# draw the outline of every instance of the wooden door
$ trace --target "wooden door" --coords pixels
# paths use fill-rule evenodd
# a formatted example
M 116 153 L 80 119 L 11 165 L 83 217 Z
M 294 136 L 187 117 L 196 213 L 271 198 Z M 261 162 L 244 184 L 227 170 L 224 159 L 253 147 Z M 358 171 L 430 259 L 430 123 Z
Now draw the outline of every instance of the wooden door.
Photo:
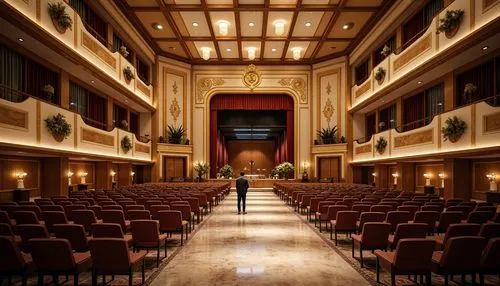
M 185 175 L 186 158 L 184 157 L 174 157 L 166 156 L 168 157 L 164 157 L 164 172 L 163 176 L 165 181 L 170 181 L 174 178 L 185 178 L 186 174 Z
M 334 182 L 338 182 L 340 179 L 340 158 L 338 157 L 326 157 L 324 158 L 319 158 L 318 167 L 319 165 L 319 178 L 333 178 Z

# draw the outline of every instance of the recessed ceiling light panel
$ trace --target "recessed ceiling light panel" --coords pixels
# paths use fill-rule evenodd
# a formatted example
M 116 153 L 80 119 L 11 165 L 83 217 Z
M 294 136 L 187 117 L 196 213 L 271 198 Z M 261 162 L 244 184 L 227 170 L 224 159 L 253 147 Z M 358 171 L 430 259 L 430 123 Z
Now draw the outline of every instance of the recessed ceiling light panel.
M 194 27 L 198 27 L 199 25 L 197 22 L 193 22 L 192 24 Z
M 153 23 L 152 25 L 153 29 L 158 30 L 163 30 L 163 26 L 161 24 L 157 23 Z
M 354 27 L 354 23 L 352 22 L 347 22 L 349 23 L 345 23 L 342 28 L 345 30 L 349 30 L 353 28 Z
M 306 21 L 305 26 L 308 27 L 312 26 L 311 22 L 307 22 Z

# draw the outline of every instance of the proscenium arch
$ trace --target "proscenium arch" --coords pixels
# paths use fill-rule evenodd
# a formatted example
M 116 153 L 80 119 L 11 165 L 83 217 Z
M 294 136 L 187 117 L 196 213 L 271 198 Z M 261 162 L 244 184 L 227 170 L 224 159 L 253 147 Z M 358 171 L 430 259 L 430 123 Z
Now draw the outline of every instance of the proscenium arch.
M 205 118 L 203 126 L 204 155 L 204 161 L 210 164 L 210 140 L 209 136 L 210 120 L 210 102 L 212 97 L 218 94 L 285 94 L 293 98 L 294 106 L 294 162 L 292 162 L 295 167 L 295 176 L 297 179 L 300 169 L 297 163 L 299 161 L 299 151 L 300 149 L 298 137 L 299 133 L 299 109 L 300 95 L 291 89 L 282 87 L 278 88 L 271 88 L 266 90 L 250 91 L 248 89 L 234 88 L 225 88 L 222 86 L 211 89 L 205 96 L 204 101 L 204 118 Z

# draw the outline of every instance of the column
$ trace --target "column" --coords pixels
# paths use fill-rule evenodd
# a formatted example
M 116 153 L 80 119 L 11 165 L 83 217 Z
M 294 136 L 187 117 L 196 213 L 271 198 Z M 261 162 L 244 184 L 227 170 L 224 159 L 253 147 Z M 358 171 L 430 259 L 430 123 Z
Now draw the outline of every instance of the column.
M 444 188 L 444 199 L 452 199 L 454 198 L 461 199 L 468 202 L 471 198 L 472 192 L 472 165 L 471 160 L 467 159 L 461 159 L 449 158 L 444 160 L 444 173 L 445 177 Z
M 99 189 L 110 190 L 112 189 L 112 178 L 111 174 L 112 168 L 112 162 L 110 161 L 99 161 L 95 163 L 95 189 Z
M 117 185 L 118 187 L 123 186 L 127 186 L 132 184 L 132 179 L 131 175 L 132 169 L 132 165 L 129 163 L 123 163 L 118 165 L 118 180 Z
M 415 164 L 413 163 L 398 163 L 398 171 L 399 175 L 398 182 L 398 190 L 400 190 L 406 192 L 415 192 L 416 181 L 415 172 Z
M 42 183 L 41 196 L 44 197 L 49 197 L 58 195 L 67 196 L 68 194 L 68 182 L 69 160 L 67 157 L 49 157 L 41 159 L 42 173 L 41 179 Z
M 60 99 L 61 107 L 68 109 L 69 109 L 70 97 L 69 92 L 70 94 L 69 87 L 69 76 L 67 72 L 63 70 L 60 70 L 60 88 L 59 86 L 60 94 Z
M 453 109 L 455 105 L 455 84 L 454 75 L 452 71 L 444 76 L 444 112 L 449 111 Z
M 374 167 L 374 173 L 376 174 L 375 181 L 376 186 L 382 188 L 387 188 L 389 187 L 388 176 L 388 165 L 382 164 L 376 164 Z

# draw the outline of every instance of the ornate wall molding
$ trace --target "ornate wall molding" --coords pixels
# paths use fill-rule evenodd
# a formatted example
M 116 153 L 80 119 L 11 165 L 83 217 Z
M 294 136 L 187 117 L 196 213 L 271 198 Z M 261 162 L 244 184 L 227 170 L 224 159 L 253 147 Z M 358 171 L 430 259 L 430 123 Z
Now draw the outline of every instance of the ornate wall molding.
M 136 80 L 137 87 L 140 91 L 146 95 L 146 96 L 151 97 L 150 92 L 147 86 L 140 81 L 141 80 Z
M 483 117 L 483 134 L 494 132 L 499 132 L 500 130 L 500 111 L 496 113 L 484 116 Z
M 251 64 L 245 69 L 242 79 L 244 85 L 252 90 L 260 85 L 260 84 L 262 80 L 262 76 L 255 65 Z
M 148 146 L 136 143 L 135 145 L 134 143 L 135 147 L 135 152 L 139 152 L 149 154 L 150 152 L 150 147 Z
M 434 132 L 433 128 L 428 130 L 422 131 L 401 136 L 397 137 L 394 138 L 394 148 L 398 148 L 410 146 L 420 144 L 428 143 L 432 143 L 434 138 Z
M 82 46 L 86 47 L 87 49 L 93 53 L 104 62 L 114 69 L 116 70 L 116 67 L 117 63 L 116 59 L 111 56 L 107 50 L 99 45 L 92 37 L 88 35 L 87 35 L 83 30 L 81 34 L 82 40 Z
M 432 47 L 432 36 L 433 35 L 429 34 L 428 35 L 424 37 L 421 41 L 407 49 L 404 53 L 400 55 L 400 57 L 393 62 L 393 71 L 396 72 L 417 57 L 428 50 Z
M 81 140 L 96 144 L 97 144 L 114 147 L 115 143 L 115 137 L 110 135 L 103 134 L 86 128 L 82 128 Z
M 369 145 L 361 146 L 356 148 L 356 154 L 358 154 L 371 153 L 372 151 L 372 146 L 371 144 Z
M 322 112 L 328 123 L 328 125 L 331 121 L 335 109 L 331 102 L 330 98 L 328 98 L 322 111 Z
M 9 128 L 24 130 L 28 130 L 28 113 L 23 111 L 17 110 L 4 105 L 0 105 L 0 125 Z
M 178 118 L 181 112 L 181 109 L 176 98 L 174 98 L 171 103 L 169 110 L 173 118 L 175 123 L 177 122 L 177 118 Z
M 203 103 L 204 99 L 206 93 L 216 87 L 219 86 L 223 85 L 225 83 L 224 79 L 220 78 L 201 78 L 197 81 L 196 102 L 197 103 Z
M 304 80 L 300 78 L 284 78 L 278 81 L 278 82 L 281 86 L 286 87 L 288 87 L 295 91 L 299 95 L 301 103 L 302 102 L 306 102 L 307 100 L 306 84 Z
M 371 80 L 369 80 L 364 84 L 357 90 L 356 90 L 355 94 L 355 98 L 357 98 L 359 97 L 371 89 Z

